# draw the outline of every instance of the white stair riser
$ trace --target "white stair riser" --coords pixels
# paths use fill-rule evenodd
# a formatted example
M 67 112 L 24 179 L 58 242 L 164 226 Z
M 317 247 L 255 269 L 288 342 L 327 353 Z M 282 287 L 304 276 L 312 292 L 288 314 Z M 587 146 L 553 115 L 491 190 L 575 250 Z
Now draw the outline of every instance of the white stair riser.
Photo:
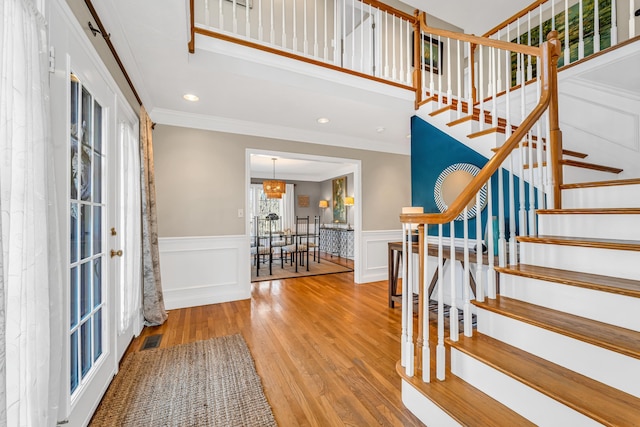
M 588 182 L 613 180 L 618 179 L 618 175 L 613 173 L 573 166 L 565 165 L 563 167 L 563 184 L 574 184 Z
M 617 215 L 613 214 L 543 214 L 538 216 L 539 234 L 544 235 L 575 237 L 597 238 L 629 240 L 640 240 L 640 214 L 621 214 Z
M 500 279 L 501 295 L 564 312 L 640 332 L 640 316 L 630 316 L 630 313 L 640 313 L 640 299 L 613 293 L 604 292 L 535 279 L 506 274 L 501 274 Z
M 402 396 L 403 404 L 417 417 L 426 425 L 441 427 L 457 427 L 462 426 L 410 384 L 403 380 L 402 383 Z
M 602 275 L 637 280 L 640 262 L 640 251 L 628 251 L 570 246 L 523 242 L 520 246 L 520 263 Z
M 538 425 L 551 426 L 600 426 L 600 424 L 578 412 L 539 392 L 466 354 L 452 348 L 451 353 L 451 369 L 453 373 L 481 391 Z
M 477 312 L 478 332 L 487 335 L 542 358 L 608 385 L 619 389 L 640 398 L 640 360 L 636 359 L 559 334 L 498 314 L 479 308 Z
M 562 207 L 566 209 L 575 208 L 619 208 L 640 207 L 640 184 L 624 185 L 599 187 L 568 189 L 562 191 Z

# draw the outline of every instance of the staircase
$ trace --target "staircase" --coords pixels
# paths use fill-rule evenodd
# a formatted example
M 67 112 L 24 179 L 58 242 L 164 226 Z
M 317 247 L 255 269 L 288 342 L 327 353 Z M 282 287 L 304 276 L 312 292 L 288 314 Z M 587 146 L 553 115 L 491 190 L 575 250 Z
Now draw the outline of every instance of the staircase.
M 421 383 L 403 375 L 403 379 L 436 405 L 429 411 L 422 409 L 421 419 L 428 425 L 543 425 L 576 426 L 599 425 L 620 426 L 640 424 L 640 253 L 640 179 L 566 185 L 562 190 L 565 209 L 538 211 L 539 236 L 521 236 L 519 264 L 496 269 L 500 274 L 500 294 L 497 298 L 473 303 L 477 311 L 477 329 L 472 337 L 461 336 L 457 342 L 446 339 L 447 352 L 451 355 L 450 369 L 444 382 Z M 414 399 L 407 393 L 405 403 L 412 408 Z M 466 394 L 475 397 L 461 399 Z

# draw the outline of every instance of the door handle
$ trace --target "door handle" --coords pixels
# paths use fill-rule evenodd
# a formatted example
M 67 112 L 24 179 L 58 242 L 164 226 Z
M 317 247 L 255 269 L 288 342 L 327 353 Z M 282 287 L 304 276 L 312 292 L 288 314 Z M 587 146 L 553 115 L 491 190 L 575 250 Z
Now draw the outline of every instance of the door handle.
M 121 250 L 117 250 L 117 251 L 112 249 L 110 252 L 111 259 L 112 258 L 116 256 L 122 257 L 121 256 L 123 255 L 123 251 Z

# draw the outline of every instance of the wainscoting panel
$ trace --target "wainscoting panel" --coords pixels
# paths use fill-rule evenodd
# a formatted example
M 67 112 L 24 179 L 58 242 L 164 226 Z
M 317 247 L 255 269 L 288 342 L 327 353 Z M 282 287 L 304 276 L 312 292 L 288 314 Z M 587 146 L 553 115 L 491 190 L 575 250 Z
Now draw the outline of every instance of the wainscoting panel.
M 249 258 L 248 254 L 249 242 L 245 236 L 211 236 L 209 237 L 176 237 L 159 239 L 160 261 L 165 305 L 167 309 L 181 308 L 225 302 L 250 298 Z
M 388 279 L 388 242 L 401 241 L 402 230 L 384 230 L 382 231 L 363 231 L 361 240 L 363 265 L 360 273 L 360 277 L 358 283 L 366 283 Z

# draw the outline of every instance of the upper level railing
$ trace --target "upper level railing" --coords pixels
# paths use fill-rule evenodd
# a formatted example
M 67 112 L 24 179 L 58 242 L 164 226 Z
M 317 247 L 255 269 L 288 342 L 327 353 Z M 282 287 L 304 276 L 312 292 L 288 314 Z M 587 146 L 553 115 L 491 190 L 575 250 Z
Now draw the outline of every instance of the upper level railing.
M 411 15 L 374 0 L 191 0 L 191 40 L 189 46 L 191 53 L 195 48 L 195 34 L 202 34 L 301 60 L 411 90 L 415 90 L 413 72 L 413 56 L 414 34 L 417 28 L 417 19 Z

